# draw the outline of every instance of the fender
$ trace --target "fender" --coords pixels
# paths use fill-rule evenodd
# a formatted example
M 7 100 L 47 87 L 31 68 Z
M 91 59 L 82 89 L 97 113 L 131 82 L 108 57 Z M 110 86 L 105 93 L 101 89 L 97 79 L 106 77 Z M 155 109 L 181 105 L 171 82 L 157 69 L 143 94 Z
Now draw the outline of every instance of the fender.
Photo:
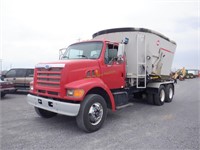
M 83 89 L 84 91 L 84 96 L 80 99 L 75 99 L 77 100 L 81 100 L 79 101 L 83 100 L 83 97 L 85 97 L 88 91 L 94 88 L 99 87 L 105 90 L 109 96 L 112 108 L 112 111 L 115 111 L 115 103 L 114 98 L 110 90 L 104 82 L 99 78 L 87 78 L 73 82 L 70 83 L 65 85 L 65 89 Z
M 172 84 L 175 82 L 173 81 L 166 81 L 164 82 L 158 82 L 150 83 L 146 86 L 149 88 L 157 88 L 157 89 L 161 86 L 159 85 Z

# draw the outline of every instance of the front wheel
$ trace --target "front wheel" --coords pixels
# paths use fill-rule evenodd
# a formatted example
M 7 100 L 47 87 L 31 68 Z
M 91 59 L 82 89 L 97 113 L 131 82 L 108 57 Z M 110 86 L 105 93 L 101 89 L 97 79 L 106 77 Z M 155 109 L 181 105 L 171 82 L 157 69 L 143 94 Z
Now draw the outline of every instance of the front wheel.
M 44 118 L 51 118 L 57 115 L 57 113 L 52 112 L 36 107 L 35 106 L 35 110 L 38 115 Z
M 107 114 L 107 105 L 103 97 L 99 95 L 95 94 L 88 94 L 85 98 L 81 104 L 81 108 L 80 108 L 78 116 L 77 115 L 76 120 L 78 127 L 87 132 L 93 132 L 99 130 L 103 124 L 106 118 Z

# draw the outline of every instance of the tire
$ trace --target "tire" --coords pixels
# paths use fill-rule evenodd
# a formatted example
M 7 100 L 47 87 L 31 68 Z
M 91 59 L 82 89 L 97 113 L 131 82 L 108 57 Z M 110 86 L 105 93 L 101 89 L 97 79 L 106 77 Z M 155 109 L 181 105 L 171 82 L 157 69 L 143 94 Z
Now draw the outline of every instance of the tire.
M 106 118 L 107 114 L 107 105 L 103 97 L 99 95 L 95 94 L 88 94 L 82 102 L 81 104 L 81 108 L 80 108 L 78 116 L 77 115 L 76 120 L 78 127 L 86 132 L 93 132 L 99 130 L 103 124 Z
M 147 103 L 151 105 L 154 105 L 154 95 L 152 93 L 148 93 L 147 98 Z
M 6 93 L 1 93 L 1 98 L 5 97 Z
M 166 90 L 164 86 L 162 85 L 161 84 L 158 90 L 158 93 L 156 94 L 154 94 L 154 101 L 155 105 L 156 105 L 160 106 L 164 104 L 165 100 Z
M 141 92 L 137 92 L 139 93 L 134 93 L 134 98 L 138 99 L 142 99 L 142 94 L 144 93 Z
M 43 118 L 51 118 L 57 115 L 57 113 L 52 112 L 36 107 L 35 106 L 35 110 L 38 115 Z
M 174 88 L 172 84 L 168 84 L 166 87 L 166 91 L 165 102 L 169 102 L 168 103 L 172 101 L 173 99 L 174 92 Z

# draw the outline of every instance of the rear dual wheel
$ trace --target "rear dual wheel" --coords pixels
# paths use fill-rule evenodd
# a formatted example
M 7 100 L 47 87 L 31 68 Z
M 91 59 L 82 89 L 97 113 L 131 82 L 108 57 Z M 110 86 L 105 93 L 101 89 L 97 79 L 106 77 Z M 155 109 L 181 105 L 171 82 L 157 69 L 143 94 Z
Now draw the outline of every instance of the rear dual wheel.
M 174 92 L 174 88 L 172 84 L 167 84 L 169 85 L 160 85 L 159 90 L 158 88 L 158 93 L 154 94 L 150 93 L 148 95 L 148 103 L 151 104 L 157 105 L 160 106 L 164 104 L 164 102 L 171 102 L 173 98 Z
M 158 90 L 158 93 L 154 95 L 154 101 L 155 105 L 156 105 L 160 106 L 164 104 L 165 100 L 166 92 L 165 87 L 162 85 L 161 84 Z
M 166 87 L 166 93 L 165 102 L 171 102 L 173 98 L 174 94 L 174 88 L 172 84 L 168 84 Z

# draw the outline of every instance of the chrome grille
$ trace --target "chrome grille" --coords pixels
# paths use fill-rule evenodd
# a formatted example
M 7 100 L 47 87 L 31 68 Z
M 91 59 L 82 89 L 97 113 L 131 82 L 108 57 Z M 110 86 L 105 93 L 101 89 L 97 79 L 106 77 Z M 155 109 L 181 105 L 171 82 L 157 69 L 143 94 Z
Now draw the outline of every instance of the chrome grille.
M 56 88 L 60 87 L 61 75 L 62 68 L 51 68 L 47 70 L 47 69 L 42 68 L 38 68 L 37 73 L 37 85 L 39 86 L 52 87 L 56 87 Z

